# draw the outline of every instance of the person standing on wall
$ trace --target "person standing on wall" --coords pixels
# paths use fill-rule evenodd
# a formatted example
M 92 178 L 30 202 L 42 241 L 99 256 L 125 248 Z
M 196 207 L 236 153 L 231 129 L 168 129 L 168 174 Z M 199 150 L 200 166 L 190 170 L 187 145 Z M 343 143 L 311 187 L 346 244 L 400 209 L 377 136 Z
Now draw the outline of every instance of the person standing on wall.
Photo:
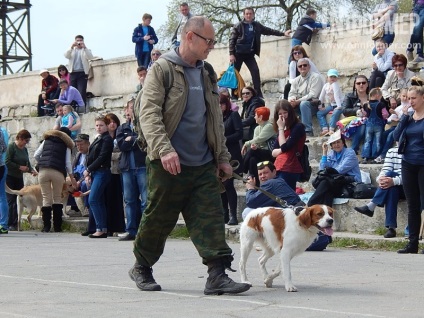
M 193 16 L 190 12 L 190 8 L 186 2 L 184 2 L 180 4 L 180 8 L 181 18 L 178 24 L 173 36 L 171 40 L 172 42 L 172 48 L 179 47 L 181 39 L 181 32 L 183 29 L 186 22 Z
M 138 66 L 143 66 L 146 68 L 148 67 L 151 60 L 151 53 L 153 49 L 154 44 L 158 43 L 158 39 L 155 32 L 153 28 L 150 24 L 152 19 L 152 15 L 145 13 L 142 18 L 142 24 L 139 24 L 134 30 L 132 38 L 132 42 L 135 43 L 135 55 L 137 59 Z
M 93 59 L 92 52 L 86 47 L 83 35 L 77 35 L 74 42 L 72 44 L 70 49 L 66 51 L 64 55 L 69 61 L 70 82 L 69 85 L 76 88 L 80 93 L 85 105 L 86 103 L 86 92 L 88 79 L 89 67 L 89 60 Z
M 257 63 L 255 59 L 255 55 L 260 56 L 261 42 L 260 35 L 289 36 L 292 30 L 288 30 L 283 32 L 269 28 L 254 20 L 255 18 L 254 8 L 248 7 L 243 10 L 243 15 L 244 17 L 242 21 L 234 25 L 231 31 L 229 43 L 229 57 L 230 63 L 234 63 L 234 67 L 239 71 L 240 71 L 242 64 L 245 63 L 251 74 L 253 85 L 258 94 L 259 97 L 263 97 L 261 87 L 260 72 Z

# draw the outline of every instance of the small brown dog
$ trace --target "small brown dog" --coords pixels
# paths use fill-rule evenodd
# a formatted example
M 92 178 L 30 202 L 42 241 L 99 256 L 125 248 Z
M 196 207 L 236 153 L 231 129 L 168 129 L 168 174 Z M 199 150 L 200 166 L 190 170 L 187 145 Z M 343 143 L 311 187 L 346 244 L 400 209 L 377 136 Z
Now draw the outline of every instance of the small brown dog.
M 6 192 L 10 194 L 17 195 L 18 218 L 18 222 L 17 227 L 19 232 L 21 229 L 21 219 L 24 207 L 28 210 L 28 214 L 27 219 L 31 228 L 31 219 L 37 210 L 37 206 L 40 208 L 39 213 L 40 218 L 41 216 L 41 207 L 43 206 L 41 188 L 42 187 L 38 184 L 34 185 L 30 185 L 26 186 L 20 190 L 14 190 L 10 189 L 7 185 L 5 186 Z M 62 193 L 62 202 L 64 207 L 63 212 L 63 217 L 69 217 L 66 213 L 66 206 L 69 194 L 68 189 L 66 181 L 63 186 Z

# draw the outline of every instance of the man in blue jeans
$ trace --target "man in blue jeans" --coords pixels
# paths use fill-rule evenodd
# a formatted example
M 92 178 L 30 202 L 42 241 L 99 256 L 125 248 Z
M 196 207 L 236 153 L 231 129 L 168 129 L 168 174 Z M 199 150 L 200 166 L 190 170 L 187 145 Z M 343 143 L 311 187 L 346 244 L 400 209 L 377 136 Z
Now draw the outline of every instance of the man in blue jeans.
M 131 97 L 127 103 L 126 110 L 127 118 L 127 122 L 118 127 L 116 139 L 118 146 L 121 151 L 121 157 L 119 163 L 119 167 L 121 171 L 122 175 L 126 217 L 127 221 L 126 226 L 126 233 L 119 238 L 119 241 L 127 241 L 134 240 L 138 229 L 141 218 L 147 204 L 147 192 L 146 169 L 145 161 L 146 159 L 146 152 L 141 150 L 137 143 L 138 134 L 134 130 L 132 122 L 133 114 L 133 109 L 135 98 Z
M 292 83 L 291 89 L 289 93 L 288 100 L 293 108 L 300 114 L 301 121 L 305 126 L 306 135 L 313 138 L 312 116 L 317 114 L 318 108 L 319 97 L 324 84 L 324 80 L 320 74 L 310 71 L 311 67 L 307 58 L 302 58 L 298 60 L 297 67 L 300 75 L 295 78 Z
M 424 61 L 423 48 L 423 39 L 424 17 L 424 0 L 413 0 L 413 7 L 412 12 L 413 16 L 414 26 L 410 39 L 410 42 L 407 49 L 406 54 L 408 61 L 412 61 L 414 63 L 419 63 Z M 415 46 L 417 49 L 417 55 L 414 60 L 413 53 Z
M 398 147 L 390 148 L 387 153 L 384 165 L 377 179 L 378 184 L 379 186 L 373 198 L 367 205 L 353 208 L 358 212 L 371 217 L 374 215 L 374 210 L 376 206 L 385 206 L 385 227 L 388 229 L 384 235 L 385 238 L 389 238 L 396 237 L 397 219 L 397 207 L 399 198 L 404 198 L 402 183 L 401 169 L 402 155 L 398 153 Z

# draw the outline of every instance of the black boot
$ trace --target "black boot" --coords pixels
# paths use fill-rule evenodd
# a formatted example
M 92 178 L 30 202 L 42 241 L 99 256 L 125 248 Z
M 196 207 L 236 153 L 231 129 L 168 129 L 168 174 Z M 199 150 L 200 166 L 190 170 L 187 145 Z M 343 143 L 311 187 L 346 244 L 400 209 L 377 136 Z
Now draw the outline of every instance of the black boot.
M 230 219 L 227 224 L 230 225 L 238 225 L 237 212 L 235 211 L 230 211 L 230 217 L 231 215 Z
M 402 254 L 417 254 L 418 252 L 418 242 L 409 242 L 406 246 L 406 247 L 397 251 L 397 253 Z
M 53 204 L 52 209 L 53 207 L 53 223 L 54 231 L 57 232 L 62 232 L 62 213 L 63 205 L 61 204 Z
M 51 226 L 51 217 L 52 207 L 48 206 L 49 207 L 42 207 L 41 210 L 42 214 L 43 226 L 42 232 L 50 232 Z
M 158 284 L 157 284 L 152 274 L 152 268 L 150 267 L 139 265 L 137 261 L 129 271 L 129 275 L 131 279 L 135 282 L 137 287 L 141 290 L 146 291 L 160 291 L 162 287 Z
M 228 223 L 230 218 L 229 217 L 229 212 L 228 208 L 224 208 L 224 223 L 226 224 Z
M 214 260 L 207 262 L 209 276 L 206 283 L 204 293 L 206 295 L 221 295 L 225 293 L 230 294 L 235 294 L 244 292 L 250 289 L 250 285 L 243 283 L 237 283 L 232 280 L 225 272 L 225 264 L 226 260 L 222 258 Z M 230 268 L 231 262 L 229 260 L 227 268 Z

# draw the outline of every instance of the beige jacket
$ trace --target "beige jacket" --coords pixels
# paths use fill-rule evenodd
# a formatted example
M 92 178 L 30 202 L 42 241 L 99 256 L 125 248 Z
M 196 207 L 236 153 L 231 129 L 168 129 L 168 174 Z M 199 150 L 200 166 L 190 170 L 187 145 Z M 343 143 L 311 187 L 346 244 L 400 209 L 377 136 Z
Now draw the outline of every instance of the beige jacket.
M 384 83 L 381 89 L 384 98 L 386 99 L 391 97 L 398 98 L 400 95 L 400 89 L 407 88 L 411 87 L 411 78 L 415 76 L 416 74 L 408 69 L 405 68 L 404 74 L 404 78 L 400 79 L 398 77 L 395 70 L 392 70 L 388 72 Z
M 317 73 L 310 71 L 304 78 L 300 75 L 295 78 L 292 82 L 292 85 L 289 93 L 288 100 L 295 99 L 295 100 L 306 101 L 312 98 L 318 98 L 324 85 L 324 81 L 321 75 Z
M 93 56 L 90 49 L 84 48 L 83 47 L 81 57 L 84 70 L 85 74 L 89 74 L 90 65 L 89 62 L 93 57 Z M 74 52 L 79 48 L 73 48 L 65 52 L 64 56 L 68 59 L 69 59 L 68 70 L 71 74 L 73 70 L 72 70 L 75 57 L 76 53 Z
M 184 76 L 184 70 L 182 66 L 171 63 L 170 69 L 173 74 L 173 82 L 167 96 L 165 96 L 164 77 L 162 69 L 158 63 L 154 63 L 147 76 L 144 84 L 141 98 L 140 117 L 141 128 L 147 143 L 147 154 L 150 160 L 158 159 L 170 153 L 175 151 L 170 141 L 182 117 L 186 104 L 188 96 L 188 92 Z M 213 84 L 206 69 L 202 71 L 204 86 L 207 115 L 207 141 L 214 157 L 215 164 L 228 163 L 231 157 L 225 144 L 224 129 L 222 113 L 219 103 L 219 96 L 217 92 L 216 75 L 215 73 Z

